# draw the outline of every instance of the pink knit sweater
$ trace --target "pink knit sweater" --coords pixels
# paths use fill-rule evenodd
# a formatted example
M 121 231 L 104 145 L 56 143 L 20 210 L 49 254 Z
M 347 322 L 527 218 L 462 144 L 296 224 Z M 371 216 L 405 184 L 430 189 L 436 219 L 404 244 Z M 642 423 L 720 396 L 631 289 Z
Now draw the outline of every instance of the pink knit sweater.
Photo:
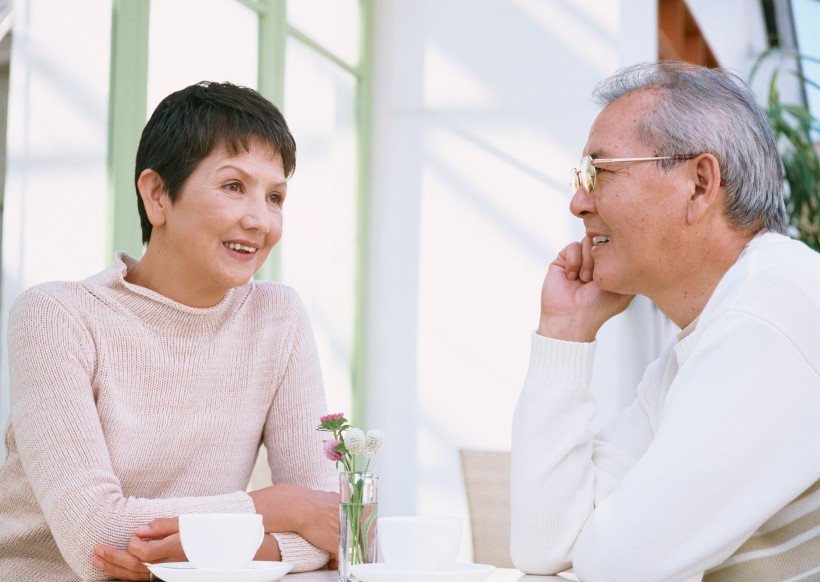
M 193 512 L 254 512 L 254 504 L 245 491 L 261 443 L 266 444 L 274 483 L 286 482 L 322 490 L 336 490 L 335 469 L 322 457 L 321 436 L 315 429 L 326 407 L 318 359 L 306 312 L 294 290 L 275 283 L 252 282 L 230 291 L 218 305 L 203 309 L 189 307 L 123 280 L 128 268 L 136 262 L 120 252 L 112 267 L 82 282 L 40 284 L 23 294 L 12 308 L 8 329 L 13 407 L 6 436 L 8 457 L 0 472 L 0 581 L 34 580 L 64 581 L 109 579 L 91 565 L 92 547 L 101 542 L 124 548 L 137 527 L 155 518 Z M 297 571 L 322 567 L 329 556 L 293 533 L 276 534 L 284 561 L 295 563 Z

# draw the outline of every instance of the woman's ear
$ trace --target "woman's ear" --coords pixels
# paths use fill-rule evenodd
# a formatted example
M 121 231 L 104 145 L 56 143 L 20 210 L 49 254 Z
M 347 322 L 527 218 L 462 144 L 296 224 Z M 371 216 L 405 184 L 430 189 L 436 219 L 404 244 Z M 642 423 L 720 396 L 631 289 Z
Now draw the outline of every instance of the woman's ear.
M 724 198 L 721 194 L 722 182 L 719 164 L 715 156 L 711 154 L 703 154 L 692 159 L 691 170 L 691 177 L 694 188 L 689 200 L 687 211 L 687 220 L 690 224 L 694 224 L 712 211 L 717 211 L 722 217 L 723 211 L 723 202 Z
M 164 224 L 166 218 L 165 213 L 170 201 L 164 189 L 164 182 L 160 175 L 155 171 L 151 169 L 144 169 L 137 180 L 137 186 L 148 218 L 152 226 L 156 227 Z

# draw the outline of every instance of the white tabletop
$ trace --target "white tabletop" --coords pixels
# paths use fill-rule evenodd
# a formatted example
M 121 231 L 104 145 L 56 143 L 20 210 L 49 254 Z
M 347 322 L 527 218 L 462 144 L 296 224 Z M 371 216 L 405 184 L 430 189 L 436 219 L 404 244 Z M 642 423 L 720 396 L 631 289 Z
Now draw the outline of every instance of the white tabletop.
M 512 569 L 498 568 L 483 582 L 539 582 L 556 581 L 565 582 L 578 579 L 568 574 L 564 574 L 555 576 L 543 576 L 527 575 L 518 570 Z M 291 574 L 286 575 L 282 580 L 286 582 L 338 582 L 338 571 L 332 571 L 324 570 L 319 571 Z

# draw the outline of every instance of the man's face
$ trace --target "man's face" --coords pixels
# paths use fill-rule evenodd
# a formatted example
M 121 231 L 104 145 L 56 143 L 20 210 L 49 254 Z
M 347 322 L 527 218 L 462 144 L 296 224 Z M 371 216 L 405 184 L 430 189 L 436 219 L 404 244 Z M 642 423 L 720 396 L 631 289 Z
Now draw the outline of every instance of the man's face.
M 680 256 L 683 230 L 686 225 L 687 180 L 685 170 L 689 162 L 681 162 L 668 171 L 662 169 L 659 162 L 624 162 L 602 165 L 597 168 L 597 183 L 591 195 L 582 185 L 575 193 L 571 202 L 571 211 L 584 221 L 587 236 L 593 239 L 594 281 L 604 290 L 630 294 L 639 293 L 652 297 L 654 291 L 674 282 L 675 273 L 686 259 Z M 617 100 L 602 111 L 592 126 L 584 153 L 595 158 L 628 158 L 657 156 L 658 152 L 640 142 L 637 130 L 647 111 L 653 106 L 656 98 L 651 91 L 639 91 Z

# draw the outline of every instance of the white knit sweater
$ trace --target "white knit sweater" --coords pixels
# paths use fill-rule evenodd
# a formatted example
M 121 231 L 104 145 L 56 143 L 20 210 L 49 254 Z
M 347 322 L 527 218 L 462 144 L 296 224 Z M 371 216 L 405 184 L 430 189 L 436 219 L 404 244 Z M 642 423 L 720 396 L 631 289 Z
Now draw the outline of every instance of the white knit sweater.
M 687 578 L 725 580 L 782 580 L 820 568 L 820 420 L 820 255 L 781 235 L 764 234 L 754 238 L 722 280 L 694 326 L 649 367 L 638 389 L 638 399 L 596 436 L 588 431 L 596 406 L 588 388 L 595 345 L 557 341 L 533 334 L 530 367 L 514 417 L 512 451 L 512 557 L 517 567 L 529 573 L 553 573 L 572 567 L 583 582 L 679 581 Z
M 245 491 L 261 442 L 267 446 L 273 483 L 285 482 L 323 490 L 337 489 L 334 465 L 323 458 L 317 419 L 327 412 L 318 358 L 306 312 L 294 290 L 275 283 L 252 282 L 230 291 L 218 305 L 204 309 L 188 307 L 123 279 L 135 259 L 119 253 L 111 268 L 82 282 L 42 284 L 25 292 L 12 308 L 8 330 L 13 405 L 6 437 L 9 457 L 0 471 L 0 581 L 108 579 L 91 565 L 92 549 L 98 542 L 125 548 L 135 529 L 155 518 L 191 512 L 254 512 L 254 504 Z M 283 560 L 294 563 L 297 570 L 322 567 L 329 556 L 293 533 L 277 534 Z

